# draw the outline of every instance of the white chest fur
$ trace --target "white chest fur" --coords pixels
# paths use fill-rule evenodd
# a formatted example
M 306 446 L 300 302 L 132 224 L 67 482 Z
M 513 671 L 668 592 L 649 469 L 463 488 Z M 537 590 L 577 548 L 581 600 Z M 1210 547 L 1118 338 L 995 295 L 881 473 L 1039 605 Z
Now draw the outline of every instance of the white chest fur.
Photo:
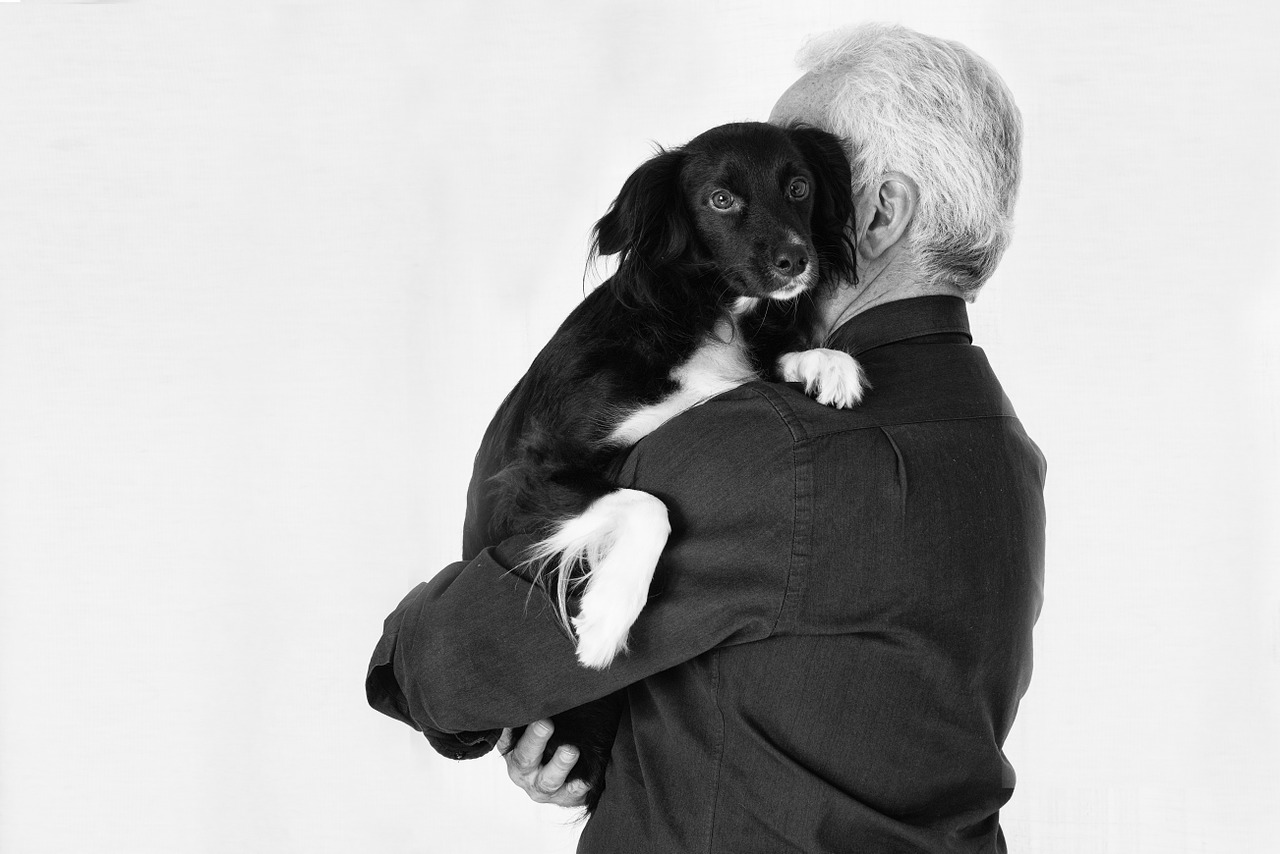
M 718 322 L 713 333 L 705 338 L 687 361 L 673 369 L 670 376 L 679 388 L 658 403 L 641 407 L 629 413 L 609 435 L 608 443 L 623 447 L 633 444 L 673 417 L 715 396 L 758 378 L 747 356 L 744 338 L 733 320 L 726 318 Z

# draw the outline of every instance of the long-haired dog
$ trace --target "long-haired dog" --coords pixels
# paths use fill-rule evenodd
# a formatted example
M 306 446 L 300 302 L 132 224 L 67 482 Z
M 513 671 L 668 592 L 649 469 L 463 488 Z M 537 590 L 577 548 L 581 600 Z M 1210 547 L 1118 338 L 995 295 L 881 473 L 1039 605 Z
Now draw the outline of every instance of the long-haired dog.
M 538 542 L 527 554 L 586 667 L 605 668 L 626 646 L 627 633 L 645 604 L 656 565 L 670 532 L 666 508 L 657 498 L 635 490 L 614 488 L 605 474 L 615 457 L 668 419 L 729 389 L 760 377 L 803 382 L 820 402 L 847 407 L 859 401 L 865 384 L 857 363 L 847 353 L 809 348 L 808 293 L 825 284 L 854 280 L 850 166 L 837 138 L 816 128 L 738 122 L 709 130 L 678 149 L 662 151 L 634 171 L 594 231 L 593 253 L 619 256 L 617 271 L 571 313 L 509 396 L 487 432 L 477 458 L 469 500 L 469 516 L 481 523 L 464 544 L 465 558 L 514 534 L 532 534 Z M 576 744 L 581 754 L 571 776 L 591 783 L 589 809 L 598 801 L 616 724 L 617 700 L 606 699 L 553 717 L 556 726 L 547 756 L 560 744 Z

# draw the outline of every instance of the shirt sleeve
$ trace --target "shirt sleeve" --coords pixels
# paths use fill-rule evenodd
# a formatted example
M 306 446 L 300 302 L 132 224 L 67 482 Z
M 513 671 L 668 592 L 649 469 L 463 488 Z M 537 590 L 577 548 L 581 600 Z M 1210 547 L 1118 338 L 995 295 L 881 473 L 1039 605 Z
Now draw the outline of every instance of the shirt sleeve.
M 497 728 L 521 725 L 584 704 L 718 647 L 766 638 L 775 628 L 785 600 L 796 543 L 796 522 L 802 497 L 796 472 L 796 442 L 787 421 L 757 384 L 750 384 L 680 415 L 637 444 L 620 470 L 619 484 L 649 492 L 666 503 L 673 528 L 645 607 L 631 631 L 628 648 L 603 672 L 582 667 L 575 658 L 573 641 L 558 624 L 548 601 L 518 566 L 527 538 L 513 538 L 467 562 L 454 563 L 412 590 L 388 618 L 369 667 L 366 685 L 370 705 L 424 732 L 437 748 L 460 757 L 486 752 Z

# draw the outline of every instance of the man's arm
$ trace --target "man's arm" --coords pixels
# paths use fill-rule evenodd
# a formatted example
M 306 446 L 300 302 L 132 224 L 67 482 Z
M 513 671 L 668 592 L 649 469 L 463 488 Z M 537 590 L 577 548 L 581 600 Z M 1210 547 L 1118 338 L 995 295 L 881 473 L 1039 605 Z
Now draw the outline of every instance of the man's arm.
M 798 495 L 793 434 L 760 387 L 747 386 L 674 419 L 639 445 L 622 470 L 621 483 L 654 494 L 669 506 L 673 530 L 647 605 L 631 631 L 630 648 L 602 672 L 578 665 L 571 638 L 560 628 L 544 596 L 518 566 L 527 538 L 516 538 L 449 567 L 411 592 L 390 616 L 370 666 L 367 683 L 370 703 L 431 736 L 453 733 L 496 736 L 496 729 L 525 724 L 583 704 L 719 646 L 766 638 L 776 626 L 786 595 L 795 537 Z

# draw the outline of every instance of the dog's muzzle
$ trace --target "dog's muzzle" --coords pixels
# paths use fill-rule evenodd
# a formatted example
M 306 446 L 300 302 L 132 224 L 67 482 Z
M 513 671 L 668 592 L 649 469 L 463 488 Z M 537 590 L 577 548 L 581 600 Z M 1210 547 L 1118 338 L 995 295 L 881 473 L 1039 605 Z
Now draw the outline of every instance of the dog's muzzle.
M 817 281 L 817 265 L 808 262 L 806 253 L 803 270 L 792 276 L 786 276 L 775 270 L 773 273 L 773 277 L 778 287 L 767 294 L 768 299 L 783 300 L 794 298 L 808 289 Z

